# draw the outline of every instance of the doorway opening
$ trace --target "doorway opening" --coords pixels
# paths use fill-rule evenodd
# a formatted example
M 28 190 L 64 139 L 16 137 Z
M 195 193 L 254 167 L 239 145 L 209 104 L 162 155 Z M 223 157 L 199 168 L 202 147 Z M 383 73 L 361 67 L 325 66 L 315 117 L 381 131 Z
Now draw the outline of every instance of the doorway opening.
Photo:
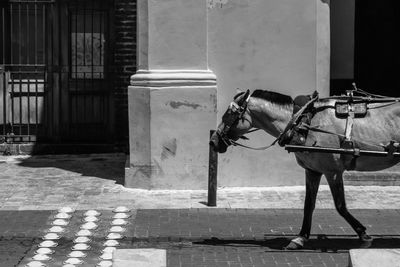
M 384 1 L 362 0 L 336 0 L 330 2 L 331 14 L 331 95 L 343 94 L 347 90 L 352 89 L 352 83 L 355 82 L 358 87 L 371 93 L 390 96 L 400 96 L 400 82 L 396 75 L 400 67 L 400 41 L 397 37 L 398 27 L 400 19 L 400 2 L 394 0 Z
M 114 65 L 114 0 L 97 1 L 93 0 L 9 0 L 0 2 L 0 138 L 1 143 L 24 143 L 28 142 L 62 144 L 111 144 L 115 141 L 113 85 Z

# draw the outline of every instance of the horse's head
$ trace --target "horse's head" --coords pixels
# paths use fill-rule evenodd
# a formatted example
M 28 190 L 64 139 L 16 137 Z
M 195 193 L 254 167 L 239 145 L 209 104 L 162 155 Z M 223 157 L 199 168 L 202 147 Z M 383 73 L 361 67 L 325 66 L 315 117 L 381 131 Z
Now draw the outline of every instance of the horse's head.
M 222 117 L 222 121 L 213 135 L 211 136 L 210 143 L 214 150 L 220 153 L 226 152 L 228 146 L 232 145 L 232 140 L 235 141 L 242 137 L 251 127 L 251 118 L 248 112 L 247 105 L 249 101 L 250 97 L 250 90 L 245 91 L 247 92 L 242 92 L 236 95 L 226 111 Z

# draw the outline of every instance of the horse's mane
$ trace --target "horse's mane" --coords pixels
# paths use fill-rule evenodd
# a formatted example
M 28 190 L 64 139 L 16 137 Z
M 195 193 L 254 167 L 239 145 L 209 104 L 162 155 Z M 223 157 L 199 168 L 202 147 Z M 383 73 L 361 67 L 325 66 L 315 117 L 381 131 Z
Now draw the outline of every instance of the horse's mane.
M 275 92 L 264 90 L 262 90 L 258 89 L 254 91 L 251 96 L 254 97 L 266 100 L 273 103 L 280 105 L 289 105 L 293 104 L 293 100 L 291 96 L 286 95 Z

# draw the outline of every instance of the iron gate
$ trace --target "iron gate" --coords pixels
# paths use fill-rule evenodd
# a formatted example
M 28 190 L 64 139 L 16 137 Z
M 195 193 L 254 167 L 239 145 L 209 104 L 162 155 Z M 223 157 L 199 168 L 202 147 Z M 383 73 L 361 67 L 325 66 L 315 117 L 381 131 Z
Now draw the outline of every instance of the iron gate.
M 111 142 L 113 138 L 112 81 L 112 54 L 113 23 L 109 23 L 113 18 L 113 1 L 77 0 L 73 1 L 61 0 L 10 0 L 1 2 L 0 31 L 0 138 L 7 142 Z

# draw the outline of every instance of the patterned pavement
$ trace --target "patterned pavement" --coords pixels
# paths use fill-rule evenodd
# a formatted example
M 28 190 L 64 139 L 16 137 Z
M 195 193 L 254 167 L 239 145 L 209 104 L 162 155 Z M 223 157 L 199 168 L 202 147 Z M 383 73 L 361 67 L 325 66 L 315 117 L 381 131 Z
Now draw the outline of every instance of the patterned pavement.
M 204 204 L 208 193 L 204 190 L 161 190 L 155 191 L 127 189 L 118 184 L 124 176 L 125 155 L 119 154 L 98 155 L 14 157 L 0 157 L 0 267 L 25 266 L 31 262 L 43 238 L 52 227 L 58 209 L 67 206 L 75 210 L 55 248 L 50 260 L 41 261 L 47 266 L 62 266 L 71 252 L 77 233 L 84 223 L 85 212 L 94 209 L 100 212 L 99 219 L 84 260 L 80 266 L 95 266 L 101 262 L 102 251 L 114 216 L 112 210 L 119 206 L 125 206 L 131 209 L 124 237 L 120 242 L 120 248 L 162 248 L 167 250 L 168 267 L 208 266 L 347 266 L 349 249 L 361 247 L 348 225 L 334 210 L 329 190 L 325 185 L 320 188 L 310 241 L 304 250 L 294 252 L 281 249 L 298 232 L 301 225 L 304 190 L 303 186 L 267 188 L 219 188 L 217 208 L 209 208 Z M 374 186 L 346 186 L 347 202 L 353 214 L 368 228 L 368 232 L 374 237 L 372 248 L 400 248 L 400 230 L 398 223 L 400 208 L 400 188 L 393 186 L 384 187 Z
M 304 249 L 299 251 L 287 251 L 282 249 L 298 231 L 301 223 L 302 211 L 297 209 L 160 209 L 144 210 L 130 211 L 123 236 L 116 248 L 157 248 L 166 249 L 168 266 L 192 266 L 196 267 L 223 266 L 247 266 L 347 266 L 348 250 L 361 247 L 354 233 L 339 215 L 331 209 L 317 210 L 315 214 L 311 238 Z M 58 211 L 0 211 L 0 266 L 28 266 L 32 262 L 38 262 L 35 256 L 43 241 L 43 237 L 52 229 Z M 397 222 L 400 215 L 400 210 L 373 210 L 353 210 L 354 215 L 363 222 L 374 239 L 370 248 L 400 248 L 400 228 Z M 55 252 L 48 255 L 50 259 L 38 260 L 47 266 L 65 266 L 76 243 L 74 241 L 84 225 L 87 211 L 79 210 L 71 214 L 68 225 L 62 227 L 66 230 L 59 234 L 61 238 L 56 240 L 57 245 L 50 248 Z M 104 249 L 115 213 L 109 210 L 99 210 L 98 220 L 87 243 L 90 247 L 82 250 L 86 257 L 77 257 L 82 262 L 78 266 L 94 266 L 109 261 L 104 259 Z

